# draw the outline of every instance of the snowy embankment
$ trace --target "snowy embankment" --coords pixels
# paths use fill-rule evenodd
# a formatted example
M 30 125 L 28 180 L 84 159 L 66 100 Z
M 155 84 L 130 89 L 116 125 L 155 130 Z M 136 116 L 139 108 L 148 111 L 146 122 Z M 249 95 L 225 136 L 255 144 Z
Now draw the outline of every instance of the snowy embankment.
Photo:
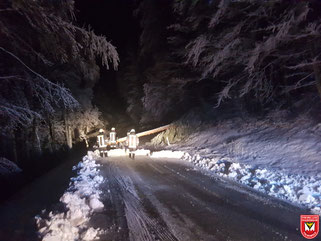
M 231 179 L 251 187 L 268 195 L 292 202 L 309 208 L 314 213 L 321 215 L 321 180 L 314 177 L 308 177 L 297 175 L 288 175 L 284 173 L 273 170 L 269 170 L 265 168 L 258 168 L 250 165 L 238 163 L 226 158 L 211 158 L 201 157 L 199 154 L 191 155 L 186 152 L 163 150 L 165 151 L 155 152 L 150 157 L 157 158 L 179 158 L 190 162 L 197 166 L 210 171 L 220 176 Z
M 150 150 L 146 149 L 136 149 L 138 150 L 134 151 L 135 155 L 138 156 L 149 156 L 153 158 L 181 158 L 184 156 L 185 152 L 177 151 L 174 152 L 169 150 L 158 151 L 156 152 L 151 152 Z M 108 153 L 108 157 L 127 156 L 129 155 L 129 152 L 124 149 L 114 149 L 107 152 Z M 99 151 L 95 154 L 99 155 Z
M 129 154 L 129 151 L 124 149 L 112 149 L 107 152 L 108 157 L 126 156 L 130 155 Z M 139 149 L 135 151 L 135 155 L 138 156 L 149 156 L 151 154 L 150 150 L 143 149 Z M 99 155 L 99 153 L 97 150 L 96 154 Z
M 314 213 L 321 214 L 321 177 L 307 176 L 295 174 L 286 174 L 285 172 L 273 170 L 252 165 L 240 163 L 228 157 L 215 156 L 211 158 L 202 156 L 198 154 L 191 155 L 187 152 L 166 150 L 150 153 L 149 150 L 141 149 L 136 151 L 136 155 L 147 155 L 153 158 L 176 158 L 186 160 L 197 166 L 210 171 L 222 177 L 228 178 L 251 187 L 266 194 L 297 204 L 302 205 L 310 209 Z M 126 152 L 122 149 L 116 149 L 109 152 L 109 156 L 125 156 Z
M 99 164 L 96 163 L 94 159 L 95 155 L 91 152 L 88 153 L 78 165 L 73 167 L 73 170 L 77 170 L 77 176 L 71 179 L 69 187 L 60 199 L 60 201 L 63 205 L 65 210 L 60 212 L 50 212 L 46 218 L 42 217 L 43 215 L 35 217 L 39 233 L 43 241 L 63 241 L 86 240 L 95 240 L 103 230 L 92 228 L 94 227 L 89 227 L 89 222 L 93 212 L 101 210 L 105 207 L 104 206 L 100 199 L 101 192 L 99 188 L 100 184 L 104 182 L 103 177 L 99 173 Z
M 198 166 L 221 176 L 235 180 L 267 194 L 290 202 L 308 207 L 313 212 L 321 215 L 321 123 L 312 120 L 309 116 L 301 115 L 291 120 L 286 112 L 276 111 L 261 119 L 251 118 L 236 118 L 218 121 L 212 124 L 182 127 L 177 127 L 160 137 L 165 140 L 169 137 L 180 137 L 178 141 L 169 139 L 171 143 L 167 148 L 173 150 L 177 150 L 185 152 L 183 159 L 191 162 Z M 183 132 L 179 133 L 181 128 Z M 166 141 L 162 142 L 166 145 Z
M 250 165 L 237 163 L 226 159 L 214 158 L 203 158 L 197 154 L 192 156 L 187 153 L 186 152 L 182 159 L 186 160 L 195 164 L 195 165 L 208 170 L 223 177 L 229 178 L 251 187 L 266 194 L 285 200 L 308 207 L 314 213 L 321 214 L 321 181 L 313 177 L 306 177 L 298 175 L 288 175 L 284 173 L 273 170 L 269 170 L 265 168 L 257 168 Z
M 175 151 L 163 150 L 161 151 L 153 152 L 151 156 L 153 158 L 176 158 L 180 159 L 186 155 L 186 153 L 181 151 Z

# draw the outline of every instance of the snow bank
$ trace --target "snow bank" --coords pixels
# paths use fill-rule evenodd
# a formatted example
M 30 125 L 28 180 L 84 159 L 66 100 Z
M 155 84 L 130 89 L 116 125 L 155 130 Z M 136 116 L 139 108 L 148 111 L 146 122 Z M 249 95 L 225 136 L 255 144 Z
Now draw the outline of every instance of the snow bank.
M 308 207 L 313 212 L 317 214 L 321 214 L 321 178 L 307 176 L 286 174 L 278 171 L 255 167 L 247 164 L 236 163 L 227 158 L 209 158 L 203 157 L 198 154 L 192 156 L 187 153 L 185 153 L 182 158 L 183 159 L 193 163 L 200 167 L 211 171 L 221 176 L 229 178 L 251 187 L 269 195 Z
M 150 156 L 153 158 L 182 158 L 185 152 L 180 151 L 162 150 L 164 151 L 152 152 L 151 154 L 151 151 L 147 149 L 138 149 L 135 151 L 135 155 L 138 156 Z M 127 156 L 128 156 L 129 152 L 128 149 L 126 152 L 125 149 L 113 149 L 106 152 L 108 153 L 108 157 Z
M 179 159 L 183 157 L 185 153 L 186 152 L 178 151 L 162 150 L 163 151 L 153 152 L 151 155 L 152 158 L 177 158 Z
M 263 168 L 267 167 L 270 169 L 286 171 L 286 173 L 307 176 L 321 177 L 321 161 L 320 157 L 321 149 L 321 123 L 314 122 L 310 116 L 302 115 L 294 119 L 287 116 L 287 114 L 281 111 L 275 111 L 261 119 L 246 117 L 217 121 L 211 124 L 204 125 L 198 129 L 195 126 L 195 131 L 182 141 L 176 144 L 172 144 L 170 148 L 174 150 L 184 151 L 193 154 L 199 154 L 204 157 L 209 157 L 218 156 L 222 158 L 228 157 L 233 158 L 234 162 L 259 166 Z
M 123 156 L 129 155 L 125 152 L 125 149 L 113 149 L 111 150 L 110 150 L 106 153 L 108 153 L 108 157 Z
M 178 130 L 173 130 L 166 136 L 161 134 L 158 139 L 160 144 L 166 144 L 165 138 L 184 132 L 180 141 L 172 143 L 167 149 L 188 152 L 183 158 L 188 160 L 219 175 L 232 179 L 273 196 L 306 206 L 316 213 L 321 213 L 321 161 L 320 157 L 321 149 L 321 123 L 317 122 L 308 115 L 302 114 L 294 118 L 290 112 L 284 111 L 274 111 L 259 119 L 245 115 L 240 118 L 221 119 L 218 115 L 212 123 L 193 123 L 190 127 L 186 124 L 176 123 Z M 189 121 L 189 116 L 184 119 Z
M 135 155 L 138 156 L 150 156 L 151 153 L 150 150 L 146 149 L 139 149 L 135 151 Z
M 123 156 L 128 156 L 128 149 L 126 152 L 125 149 L 113 149 L 106 152 L 108 153 L 108 157 Z M 135 155 L 138 156 L 149 156 L 150 154 L 150 150 L 144 149 L 138 149 L 135 151 Z
M 98 239 L 98 236 L 104 231 L 87 226 L 93 212 L 103 209 L 104 206 L 100 199 L 101 190 L 99 188 L 100 184 L 104 181 L 103 177 L 99 174 L 98 165 L 94 159 L 96 154 L 89 152 L 78 165 L 73 167 L 73 170 L 77 170 L 77 176 L 71 179 L 71 181 L 67 190 L 60 199 L 60 202 L 64 204 L 66 211 L 56 213 L 50 212 L 47 218 L 43 218 L 39 216 L 35 217 L 39 233 L 43 241 L 63 241 L 86 240 L 93 240 Z

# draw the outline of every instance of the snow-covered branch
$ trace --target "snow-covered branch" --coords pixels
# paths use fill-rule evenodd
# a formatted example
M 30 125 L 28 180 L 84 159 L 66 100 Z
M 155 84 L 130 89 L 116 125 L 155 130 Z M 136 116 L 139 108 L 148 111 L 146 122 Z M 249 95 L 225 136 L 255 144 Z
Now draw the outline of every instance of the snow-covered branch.
M 319 54 L 321 50 L 319 43 L 321 39 L 320 29 L 321 25 L 321 19 L 313 14 L 312 9 L 319 3 L 302 2 L 298 4 L 293 4 L 283 1 L 276 1 L 272 3 L 252 1 L 248 0 L 238 1 L 219 0 L 217 1 L 192 3 L 179 1 L 174 4 L 174 10 L 178 15 L 178 20 L 170 26 L 177 26 L 170 29 L 177 32 L 171 36 L 171 44 L 184 45 L 180 50 L 176 50 L 185 61 L 196 73 L 201 72 L 200 79 L 210 78 L 221 86 L 219 91 L 212 95 L 217 95 L 219 104 L 225 98 L 241 97 L 251 94 L 259 100 L 267 99 L 271 100 L 271 96 L 283 94 L 291 89 L 310 86 L 313 81 L 308 80 L 313 77 L 311 73 L 315 67 L 321 64 Z M 189 29 L 182 35 L 181 29 Z M 280 84 L 283 80 L 286 85 Z M 198 25 L 201 20 L 203 25 Z M 303 70 L 307 72 L 302 75 Z M 289 88 L 284 86 L 293 86 Z

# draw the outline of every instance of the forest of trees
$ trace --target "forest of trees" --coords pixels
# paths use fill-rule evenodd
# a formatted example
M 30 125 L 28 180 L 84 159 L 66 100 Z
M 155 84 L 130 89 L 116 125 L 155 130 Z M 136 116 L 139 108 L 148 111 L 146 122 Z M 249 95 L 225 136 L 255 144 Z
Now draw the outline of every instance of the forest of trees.
M 142 0 L 135 12 L 140 21 L 142 30 L 139 41 L 140 47 L 127 56 L 126 65 L 121 71 L 119 79 L 128 89 L 130 94 L 126 96 L 128 104 L 128 113 L 137 121 L 142 123 L 170 119 L 174 119 L 192 107 L 205 108 L 216 108 L 235 103 L 241 106 L 242 111 L 252 111 L 267 108 L 287 108 L 292 102 L 308 96 L 312 102 L 319 102 L 321 94 L 320 64 L 321 44 L 321 2 L 316 0 L 306 1 L 294 1 L 277 0 L 273 1 L 231 0 L 155 1 Z
M 217 108 L 232 112 L 231 106 L 238 106 L 240 112 L 257 112 L 271 108 L 287 108 L 300 99 L 308 99 L 313 103 L 320 103 L 321 89 L 321 44 L 321 2 L 317 0 L 302 1 L 296 0 L 288 1 L 282 0 L 264 1 L 242 0 L 195 0 L 191 1 L 173 0 L 133 0 L 135 7 L 133 14 L 140 24 L 140 32 L 137 41 L 133 41 L 123 50 L 122 63 L 117 74 L 117 85 L 120 93 L 127 104 L 127 113 L 136 124 L 147 125 L 173 121 L 192 108 L 197 108 L 204 112 Z M 51 152 L 72 146 L 76 141 L 87 141 L 87 135 L 93 128 L 97 128 L 103 124 L 100 111 L 93 104 L 94 86 L 100 78 L 101 68 L 118 69 L 119 58 L 115 47 L 103 36 L 98 36 L 90 28 L 77 26 L 74 2 L 67 0 L 39 0 L 35 1 L 23 0 L 5 0 L 0 2 L 0 123 L 1 127 L 0 154 L 15 162 L 22 158 L 27 158 L 46 152 Z
M 117 69 L 119 61 L 118 54 L 115 47 L 102 36 L 97 36 L 90 28 L 78 27 L 75 23 L 75 15 L 74 2 L 66 0 L 46 1 L 12 0 L 5 0 L 0 2 L 0 123 L 1 127 L 0 150 L 2 155 L 15 162 L 46 152 L 52 152 L 64 148 L 71 148 L 74 140 L 85 140 L 87 132 L 101 124 L 100 111 L 92 105 L 93 88 L 100 75 L 100 67 Z

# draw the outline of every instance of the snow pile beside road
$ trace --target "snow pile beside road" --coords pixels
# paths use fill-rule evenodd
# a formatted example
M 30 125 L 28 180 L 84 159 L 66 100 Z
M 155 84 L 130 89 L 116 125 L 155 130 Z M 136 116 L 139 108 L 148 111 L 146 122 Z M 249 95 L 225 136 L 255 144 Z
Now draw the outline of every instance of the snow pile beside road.
M 77 176 L 71 179 L 68 189 L 59 200 L 64 204 L 66 210 L 63 212 L 58 212 L 56 213 L 50 212 L 47 219 L 39 216 L 35 217 L 39 233 L 43 241 L 63 241 L 86 240 L 93 240 L 97 239 L 99 234 L 103 232 L 102 230 L 91 228 L 93 227 L 88 227 L 89 220 L 93 212 L 103 209 L 104 206 L 100 199 L 101 190 L 99 188 L 100 184 L 104 181 L 103 177 L 99 174 L 98 165 L 94 159 L 95 155 L 91 152 L 89 152 L 78 165 L 73 167 L 73 170 L 77 170 Z
M 321 123 L 316 122 L 309 116 L 302 115 L 294 119 L 289 117 L 287 112 L 276 111 L 260 119 L 247 117 L 241 118 L 235 118 L 226 120 L 218 121 L 208 125 L 204 125 L 198 129 L 194 128 L 196 130 L 182 141 L 167 147 L 169 149 L 183 151 L 193 154 L 198 154 L 204 157 L 218 157 L 223 158 L 228 157 L 242 164 L 256 165 L 262 168 L 266 167 L 277 171 L 282 170 L 289 174 L 295 174 L 303 176 L 312 176 L 317 177 L 321 172 L 321 162 L 320 158 L 321 148 Z
M 186 152 L 178 151 L 162 150 L 163 151 L 153 152 L 151 155 L 152 158 L 177 158 L 179 159 L 183 157 L 185 153 Z
M 182 158 L 185 152 L 179 151 L 164 150 L 150 153 L 152 152 L 151 151 L 147 149 L 138 149 L 134 152 L 136 156 L 150 156 L 153 158 L 178 158 L 178 159 Z M 125 151 L 125 149 L 113 149 L 106 152 L 108 153 L 108 157 L 126 156 L 129 154 L 129 150 Z
M 109 150 L 107 153 L 108 157 L 122 156 L 126 156 L 127 154 L 125 151 L 125 149 L 111 149 L 113 150 Z
M 126 152 L 125 149 L 113 149 L 106 152 L 108 153 L 108 157 L 124 156 L 128 156 L 129 153 L 128 150 Z M 135 151 L 135 155 L 138 156 L 149 156 L 150 154 L 150 150 L 146 149 L 138 149 Z
M 204 158 L 197 154 L 192 156 L 187 153 L 185 153 L 182 159 L 187 160 L 202 168 L 209 170 L 223 177 L 229 178 L 251 187 L 269 195 L 295 203 L 308 207 L 313 212 L 317 214 L 321 214 L 321 176 L 314 177 L 312 176 L 305 176 L 292 174 L 292 175 L 283 173 L 279 171 L 256 167 L 246 164 L 237 163 L 227 158 Z
M 146 149 L 139 149 L 135 151 L 135 155 L 138 156 L 150 156 L 151 153 L 150 150 Z

